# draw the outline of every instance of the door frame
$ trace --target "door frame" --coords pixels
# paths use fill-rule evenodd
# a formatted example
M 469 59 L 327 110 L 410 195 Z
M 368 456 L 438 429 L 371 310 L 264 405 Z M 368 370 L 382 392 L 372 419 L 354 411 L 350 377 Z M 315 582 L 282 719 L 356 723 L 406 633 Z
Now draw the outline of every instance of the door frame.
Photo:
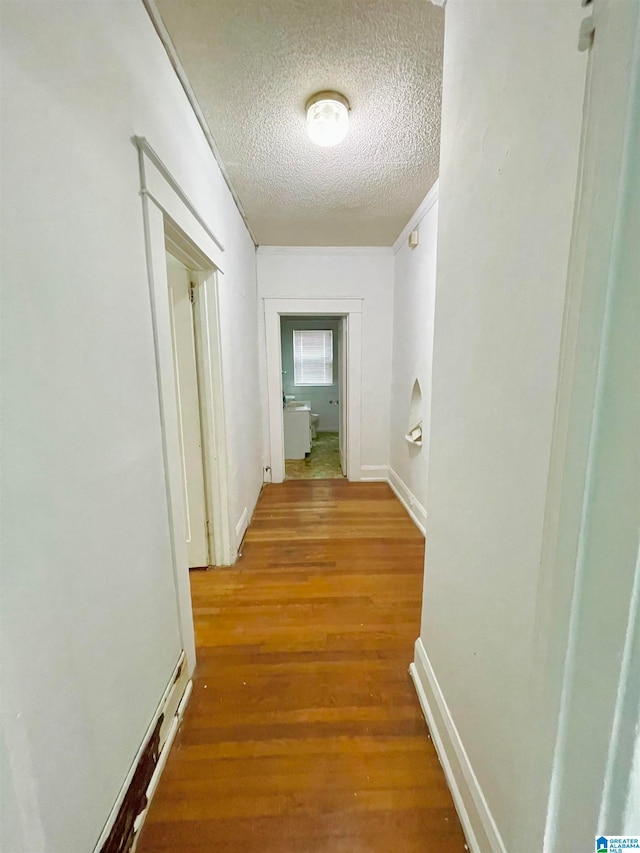
M 195 282 L 194 321 L 201 416 L 202 442 L 210 553 L 217 565 L 232 565 L 236 558 L 235 531 L 230 512 L 226 425 L 220 323 L 219 295 L 223 280 L 223 246 L 144 137 L 133 137 L 138 153 L 148 279 L 155 352 L 168 514 L 180 633 L 190 672 L 195 667 L 195 645 L 186 541 L 184 537 L 184 514 L 180 449 L 178 431 L 173 351 L 170 322 L 166 250 L 192 270 Z
M 207 479 L 204 454 L 202 409 L 200 401 L 201 389 L 203 385 L 201 348 L 199 346 L 195 301 L 199 296 L 200 289 L 196 271 L 186 264 L 185 260 L 179 261 L 174 253 L 176 252 L 169 235 L 165 234 L 167 249 L 166 257 L 179 265 L 180 271 L 186 275 L 187 294 L 183 294 L 188 305 L 188 313 L 190 334 L 189 349 L 192 349 L 195 374 L 197 423 L 198 433 L 198 451 L 197 455 L 202 479 L 202 490 L 200 496 L 202 500 L 203 525 L 199 532 L 194 531 L 191 502 L 192 486 L 187 469 L 187 450 L 185 446 L 184 423 L 185 408 L 182 390 L 182 378 L 180 374 L 178 328 L 176 324 L 176 308 L 173 296 L 174 286 L 171 282 L 171 271 L 173 264 L 167 259 L 170 296 L 170 316 L 173 332 L 172 339 L 174 346 L 174 361 L 176 380 L 179 432 L 181 439 L 181 452 L 183 460 L 183 494 L 186 507 L 187 549 L 189 553 L 189 567 L 202 569 L 211 567 L 215 561 L 214 555 L 213 526 L 210 521 L 209 503 L 207 495 Z M 195 561 L 191 552 L 194 536 L 204 536 L 204 554 Z
M 284 431 L 282 397 L 281 317 L 292 315 L 311 316 L 315 315 L 343 317 L 347 330 L 347 393 L 340 389 L 341 403 L 346 403 L 347 409 L 346 425 L 347 475 L 348 480 L 359 480 L 361 475 L 361 398 L 362 374 L 362 299 L 350 298 L 323 299 L 313 298 L 263 298 L 265 330 L 268 408 L 268 421 L 271 483 L 283 483 L 285 475 L 284 452 Z
M 341 316 L 338 328 L 338 364 L 339 386 L 339 450 L 340 464 L 343 475 L 347 477 L 347 463 L 346 452 L 348 432 L 347 414 L 349 410 L 345 402 L 348 398 L 349 378 L 347 366 L 348 334 L 348 319 Z
M 533 696 L 532 768 L 523 770 L 529 777 L 546 780 L 523 807 L 530 819 L 546 814 L 546 826 L 531 823 L 528 835 L 544 851 L 561 850 L 568 837 L 576 839 L 575 820 L 584 820 L 583 836 L 636 833 L 623 825 L 640 700 L 640 568 L 637 525 L 638 507 L 637 369 L 640 346 L 637 334 L 637 254 L 624 254 L 638 230 L 637 141 L 640 131 L 639 87 L 640 53 L 640 14 L 637 5 L 595 1 L 591 21 L 596 30 L 589 57 L 560 361 L 536 609 Z M 593 626 L 606 624 L 606 644 Z M 578 758 L 591 772 L 577 776 Z M 578 806 L 588 803 L 589 819 Z

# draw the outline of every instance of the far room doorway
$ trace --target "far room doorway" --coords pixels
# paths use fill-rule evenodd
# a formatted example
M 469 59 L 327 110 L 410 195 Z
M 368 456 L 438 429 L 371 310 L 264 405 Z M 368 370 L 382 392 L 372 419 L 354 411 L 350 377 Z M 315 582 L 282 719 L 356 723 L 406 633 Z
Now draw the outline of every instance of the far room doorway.
M 281 335 L 281 317 L 336 317 L 342 319 L 342 332 L 340 338 L 341 351 L 344 355 L 342 366 L 344 380 L 340 392 L 340 399 L 345 403 L 340 408 L 342 429 L 340 433 L 341 447 L 346 470 L 345 477 L 354 481 L 360 480 L 362 475 L 361 462 L 362 327 L 362 298 L 310 298 L 278 297 L 264 299 L 265 339 L 265 355 L 268 431 L 266 478 L 268 482 L 281 483 L 285 481 L 283 414 L 284 404 L 283 397 Z
M 289 480 L 300 479 L 338 479 L 346 476 L 347 385 L 346 352 L 347 321 L 345 317 L 306 315 L 302 316 L 280 316 L 280 324 L 285 478 Z

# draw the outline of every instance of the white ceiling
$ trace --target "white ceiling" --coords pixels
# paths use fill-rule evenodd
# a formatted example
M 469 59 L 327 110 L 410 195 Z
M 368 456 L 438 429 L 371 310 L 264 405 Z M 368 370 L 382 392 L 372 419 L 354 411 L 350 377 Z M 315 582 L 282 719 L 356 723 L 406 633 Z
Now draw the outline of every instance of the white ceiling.
M 427 0 L 155 0 L 169 32 L 256 239 L 261 245 L 391 245 L 438 175 L 444 12 Z M 345 142 L 333 148 L 318 148 L 306 136 L 304 107 L 309 95 L 324 89 L 341 91 L 351 103 L 350 130 Z

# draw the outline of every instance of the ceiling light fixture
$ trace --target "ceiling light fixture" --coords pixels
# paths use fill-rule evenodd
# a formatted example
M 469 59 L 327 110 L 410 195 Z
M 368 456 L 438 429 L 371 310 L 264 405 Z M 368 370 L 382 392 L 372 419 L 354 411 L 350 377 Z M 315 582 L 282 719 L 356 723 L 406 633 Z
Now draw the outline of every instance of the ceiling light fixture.
M 338 92 L 324 91 L 315 94 L 306 103 L 307 131 L 310 138 L 315 144 L 325 147 L 333 146 L 341 142 L 346 137 L 349 127 L 349 105 L 347 99 Z

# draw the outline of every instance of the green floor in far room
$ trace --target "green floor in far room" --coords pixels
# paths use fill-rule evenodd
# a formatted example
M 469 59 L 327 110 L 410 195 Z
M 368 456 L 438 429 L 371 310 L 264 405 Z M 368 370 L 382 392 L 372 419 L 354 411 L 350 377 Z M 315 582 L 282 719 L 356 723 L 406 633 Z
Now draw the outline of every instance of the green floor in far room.
M 285 460 L 285 479 L 334 479 L 343 477 L 339 457 L 339 434 L 335 432 L 319 432 L 313 441 L 311 452 L 307 458 L 299 460 Z

